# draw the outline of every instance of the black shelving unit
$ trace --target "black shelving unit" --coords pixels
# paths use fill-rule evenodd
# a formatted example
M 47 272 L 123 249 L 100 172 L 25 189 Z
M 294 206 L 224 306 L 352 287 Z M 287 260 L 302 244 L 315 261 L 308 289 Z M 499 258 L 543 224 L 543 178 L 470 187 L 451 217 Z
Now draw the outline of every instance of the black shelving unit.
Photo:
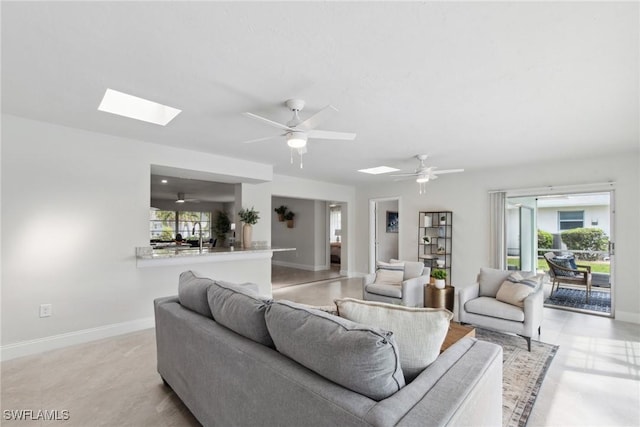
M 447 273 L 446 284 L 451 286 L 452 242 L 452 223 L 453 213 L 450 211 L 420 211 L 418 221 L 418 259 L 433 270 L 437 268 L 444 269 Z M 443 265 L 439 267 L 438 260 Z

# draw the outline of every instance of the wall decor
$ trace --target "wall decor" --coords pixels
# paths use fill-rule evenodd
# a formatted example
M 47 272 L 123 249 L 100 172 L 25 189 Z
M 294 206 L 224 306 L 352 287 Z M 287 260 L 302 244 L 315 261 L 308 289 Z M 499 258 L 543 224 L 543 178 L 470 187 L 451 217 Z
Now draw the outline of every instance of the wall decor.
M 398 216 L 398 212 L 392 211 L 387 211 L 386 214 L 386 232 L 389 233 L 398 233 L 398 227 L 399 223 Z

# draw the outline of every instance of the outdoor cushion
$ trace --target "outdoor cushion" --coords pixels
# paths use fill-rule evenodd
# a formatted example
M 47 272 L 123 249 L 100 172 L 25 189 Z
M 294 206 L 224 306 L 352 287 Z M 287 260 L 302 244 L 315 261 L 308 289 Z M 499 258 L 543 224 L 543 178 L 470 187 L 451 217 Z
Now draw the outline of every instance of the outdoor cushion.
M 371 326 L 361 324 L 317 310 L 287 301 L 275 301 L 267 307 L 265 318 L 268 329 L 278 351 L 316 373 L 340 385 L 377 401 L 387 398 L 402 388 L 405 382 L 400 363 L 398 350 L 393 333 Z
M 513 273 L 501 285 L 496 295 L 496 299 L 503 302 L 521 307 L 524 307 L 524 299 L 532 293 L 539 287 L 541 278 L 536 276 L 525 279 L 518 273 Z
M 403 281 L 404 273 L 404 263 L 387 263 L 378 261 L 377 264 L 376 276 L 374 282 L 376 284 L 384 285 L 399 284 Z
M 350 298 L 335 299 L 339 315 L 347 319 L 393 332 L 400 352 L 400 363 L 407 382 L 411 381 L 417 376 L 439 356 L 441 347 L 447 333 L 453 314 L 445 309 L 406 307 L 387 303 L 366 301 Z
M 396 298 L 402 298 L 402 288 L 400 284 L 393 284 L 389 285 L 373 283 L 365 286 L 366 291 L 373 294 L 391 297 Z
M 521 322 L 524 322 L 524 309 L 514 305 L 508 304 L 491 297 L 479 297 L 469 300 L 463 305 L 466 312 L 480 315 Z
M 249 339 L 269 347 L 275 347 L 267 329 L 265 318 L 265 310 L 271 300 L 265 300 L 256 295 L 254 291 L 245 289 L 228 284 L 223 285 L 217 282 L 210 286 L 207 293 L 209 306 L 214 320 L 218 323 Z
M 571 259 L 564 257 L 554 257 L 552 261 L 561 267 L 571 269 L 578 269 L 575 265 L 575 259 L 572 264 Z M 554 269 L 555 276 L 560 276 L 575 277 L 575 272 L 566 271 L 558 269 Z

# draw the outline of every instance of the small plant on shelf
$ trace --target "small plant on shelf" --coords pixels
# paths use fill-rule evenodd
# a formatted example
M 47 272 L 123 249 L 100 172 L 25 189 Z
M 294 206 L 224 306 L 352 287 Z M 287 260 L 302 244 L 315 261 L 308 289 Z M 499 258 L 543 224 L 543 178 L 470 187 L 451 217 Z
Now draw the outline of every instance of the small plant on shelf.
M 446 215 L 441 215 L 440 218 L 440 223 L 441 225 L 445 225 L 446 223 Z
M 283 205 L 279 207 L 274 209 L 274 211 L 278 214 L 278 218 L 279 222 L 283 222 L 285 219 L 285 215 L 287 211 L 287 207 Z

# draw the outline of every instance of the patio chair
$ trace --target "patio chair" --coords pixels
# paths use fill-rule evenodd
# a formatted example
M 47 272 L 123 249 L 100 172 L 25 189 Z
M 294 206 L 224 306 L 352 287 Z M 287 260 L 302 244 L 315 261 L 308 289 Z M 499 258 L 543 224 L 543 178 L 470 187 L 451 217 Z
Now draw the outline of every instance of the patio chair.
M 568 262 L 569 260 L 558 259 L 556 254 L 553 252 L 546 252 L 544 257 L 549 267 L 549 274 L 552 280 L 552 286 L 551 295 L 553 295 L 555 285 L 555 290 L 559 289 L 559 283 L 579 285 L 584 285 L 586 288 L 586 303 L 589 303 L 591 288 L 591 267 L 587 265 L 576 265 L 576 268 L 572 268 Z

